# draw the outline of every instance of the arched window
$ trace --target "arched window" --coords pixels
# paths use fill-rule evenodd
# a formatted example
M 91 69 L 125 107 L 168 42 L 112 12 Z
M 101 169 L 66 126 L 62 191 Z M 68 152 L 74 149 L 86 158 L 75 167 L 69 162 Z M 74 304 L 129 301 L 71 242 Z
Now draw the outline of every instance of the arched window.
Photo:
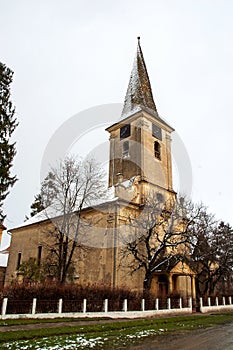
M 161 147 L 159 143 L 160 142 L 155 141 L 154 144 L 154 154 L 157 159 L 161 160 Z
M 125 141 L 123 144 L 123 153 L 122 154 L 123 158 L 125 158 L 129 157 L 129 141 Z

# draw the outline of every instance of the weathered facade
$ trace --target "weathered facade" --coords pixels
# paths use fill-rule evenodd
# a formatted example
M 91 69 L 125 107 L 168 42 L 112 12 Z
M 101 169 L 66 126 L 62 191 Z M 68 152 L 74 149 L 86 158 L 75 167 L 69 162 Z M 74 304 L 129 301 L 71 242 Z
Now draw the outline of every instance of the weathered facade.
M 129 234 L 132 228 L 128 224 L 128 217 L 137 217 L 140 213 L 147 197 L 152 193 L 156 194 L 158 202 L 176 201 L 176 196 L 172 183 L 171 134 L 174 130 L 158 114 L 153 97 L 149 79 L 139 41 L 138 43 L 137 52 L 126 96 L 121 121 L 105 129 L 110 133 L 109 187 L 115 187 L 115 196 L 110 200 L 105 202 L 94 208 L 87 208 L 81 213 L 85 219 L 90 219 L 91 227 L 85 234 L 85 240 L 81 241 L 85 249 L 77 249 L 74 259 L 75 271 L 75 281 L 83 285 L 93 283 L 109 285 L 111 287 L 126 287 L 132 290 L 142 290 L 144 275 L 140 269 L 133 274 L 127 266 L 127 259 L 122 265 L 122 255 L 123 236 Z M 49 228 L 52 223 L 48 220 L 41 220 L 39 214 L 34 218 L 30 219 L 21 226 L 11 230 L 12 236 L 11 247 L 6 276 L 6 284 L 17 278 L 22 278 L 18 272 L 20 264 L 32 257 L 40 261 L 46 256 L 46 241 L 50 240 Z M 155 295 L 163 295 L 174 293 L 178 293 L 184 296 L 195 296 L 195 276 L 187 264 L 183 262 L 176 263 L 161 267 L 159 271 L 155 271 L 150 291 Z

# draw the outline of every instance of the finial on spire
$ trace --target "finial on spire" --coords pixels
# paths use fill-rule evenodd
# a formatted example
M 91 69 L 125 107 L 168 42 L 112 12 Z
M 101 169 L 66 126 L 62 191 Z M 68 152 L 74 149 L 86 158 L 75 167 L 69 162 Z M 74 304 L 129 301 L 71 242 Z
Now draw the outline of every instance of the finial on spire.
M 140 36 L 138 36 L 137 39 L 138 39 L 138 43 L 140 43 Z

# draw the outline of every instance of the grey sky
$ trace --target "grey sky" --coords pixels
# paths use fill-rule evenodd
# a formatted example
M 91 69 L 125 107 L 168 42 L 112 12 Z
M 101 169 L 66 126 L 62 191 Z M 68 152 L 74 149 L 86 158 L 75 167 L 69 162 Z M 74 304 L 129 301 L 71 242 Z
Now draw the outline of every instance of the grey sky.
M 114 1 L 46 0 L 34 1 L 0 0 L 0 23 L 1 61 L 6 64 L 15 72 L 12 90 L 12 97 L 17 109 L 17 116 L 20 124 L 15 133 L 17 144 L 17 153 L 14 170 L 19 180 L 12 190 L 5 206 L 8 217 L 5 223 L 9 228 L 23 221 L 25 215 L 29 214 L 33 198 L 40 188 L 40 170 L 42 157 L 46 146 L 57 128 L 76 113 L 96 105 L 112 103 L 123 103 L 136 50 L 137 36 L 141 35 L 141 44 L 150 78 L 155 101 L 159 114 L 173 126 L 183 141 L 191 161 L 193 173 L 193 200 L 198 201 L 202 200 L 216 216 L 232 223 L 233 191 L 231 184 L 233 173 L 232 151 L 233 107 L 232 93 L 233 89 L 233 2 L 229 0 L 138 0 Z

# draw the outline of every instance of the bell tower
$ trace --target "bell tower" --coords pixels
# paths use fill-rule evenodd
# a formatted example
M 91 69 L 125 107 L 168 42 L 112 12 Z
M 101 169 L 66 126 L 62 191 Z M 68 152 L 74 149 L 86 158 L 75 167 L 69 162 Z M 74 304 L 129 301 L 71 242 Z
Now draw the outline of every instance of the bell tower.
M 137 202 L 142 203 L 150 191 L 154 191 L 165 198 L 175 194 L 172 185 L 171 141 L 171 133 L 175 130 L 165 122 L 159 115 L 154 101 L 151 87 L 140 43 L 140 38 L 138 38 L 137 50 L 131 74 L 120 121 L 112 125 L 106 129 L 110 134 L 110 151 L 109 174 L 109 186 L 116 186 L 131 181 L 131 183 L 137 182 L 138 190 Z

